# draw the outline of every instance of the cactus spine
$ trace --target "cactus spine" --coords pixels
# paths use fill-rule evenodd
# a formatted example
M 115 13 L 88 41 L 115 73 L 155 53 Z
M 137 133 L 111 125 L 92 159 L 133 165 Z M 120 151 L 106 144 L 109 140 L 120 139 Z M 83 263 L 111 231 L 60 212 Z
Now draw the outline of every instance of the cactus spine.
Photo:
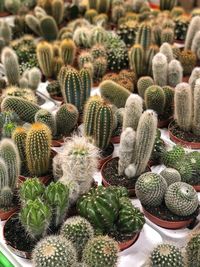
M 83 102 L 85 103 L 90 96 L 92 85 L 92 78 L 90 72 L 87 68 L 83 68 L 80 70 L 80 74 L 83 90 Z
M 183 69 L 179 61 L 174 59 L 174 60 L 171 61 L 168 66 L 168 85 L 172 87 L 177 87 L 175 86 L 182 82 L 183 74 Z
M 167 85 L 167 73 L 168 67 L 167 60 L 166 56 L 161 53 L 159 53 L 154 56 L 152 64 L 153 76 L 155 83 L 160 86 L 164 86 Z
M 53 71 L 53 50 L 51 44 L 50 44 L 46 42 L 40 42 L 37 47 L 37 56 L 39 64 L 40 67 L 44 75 L 48 78 L 52 77 Z
M 144 98 L 145 93 L 146 89 L 154 84 L 154 82 L 152 78 L 148 76 L 143 76 L 145 77 L 142 77 L 138 80 L 137 85 L 139 95 L 143 98 Z
M 131 67 L 135 72 L 138 77 L 142 76 L 143 72 L 143 68 L 144 54 L 144 50 L 142 46 L 138 44 L 135 45 L 131 48 L 129 58 Z

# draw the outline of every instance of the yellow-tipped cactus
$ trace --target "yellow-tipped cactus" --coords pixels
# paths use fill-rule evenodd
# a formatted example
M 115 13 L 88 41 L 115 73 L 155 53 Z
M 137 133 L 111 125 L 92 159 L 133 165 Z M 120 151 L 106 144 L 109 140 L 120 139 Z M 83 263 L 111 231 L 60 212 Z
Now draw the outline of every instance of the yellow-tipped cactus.
M 47 42 L 40 42 L 37 47 L 37 56 L 39 64 L 40 67 L 44 75 L 48 78 L 52 76 L 53 72 L 53 49 L 51 45 Z
M 73 40 L 67 39 L 66 39 L 62 41 L 60 46 L 61 48 L 61 56 L 63 61 L 65 65 L 72 65 L 74 61 L 76 52 L 76 46 Z

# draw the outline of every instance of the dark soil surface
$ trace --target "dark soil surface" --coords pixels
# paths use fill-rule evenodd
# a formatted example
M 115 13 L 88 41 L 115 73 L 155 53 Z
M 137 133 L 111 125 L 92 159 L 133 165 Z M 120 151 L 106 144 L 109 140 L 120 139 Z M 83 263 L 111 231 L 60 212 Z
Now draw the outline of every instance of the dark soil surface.
M 113 153 L 114 149 L 114 147 L 112 143 L 110 143 L 106 149 L 102 150 L 101 149 L 100 156 L 103 158 L 105 158 L 109 156 Z

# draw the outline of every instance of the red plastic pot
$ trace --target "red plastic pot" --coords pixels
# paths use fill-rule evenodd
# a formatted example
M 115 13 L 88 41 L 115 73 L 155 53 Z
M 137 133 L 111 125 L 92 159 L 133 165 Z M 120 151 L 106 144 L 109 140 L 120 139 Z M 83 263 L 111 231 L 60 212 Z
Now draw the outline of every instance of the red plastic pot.
M 111 138 L 111 142 L 114 144 L 119 144 L 120 142 L 120 135 L 118 136 L 114 136 Z
M 137 240 L 140 234 L 141 233 L 136 233 L 133 237 L 133 238 L 127 241 L 118 243 L 118 248 L 119 246 L 120 251 L 122 251 L 132 246 Z
M 161 128 L 167 128 L 170 122 L 171 122 L 171 118 L 169 118 L 165 120 L 158 120 L 158 126 L 156 127 Z
M 146 217 L 152 222 L 157 225 L 163 228 L 170 229 L 175 229 L 173 230 L 178 229 L 185 228 L 194 220 L 192 219 L 191 219 L 183 221 L 169 221 L 163 220 L 153 215 L 147 211 L 146 211 L 144 207 L 143 208 L 143 212 Z
M 200 192 L 200 185 L 194 185 L 193 188 L 198 192 Z
M 5 220 L 6 220 L 10 217 L 15 213 L 16 213 L 19 208 L 20 207 L 12 207 L 14 208 L 9 209 L 11 210 L 5 211 L 1 209 L 0 210 L 0 220 L 4 221 Z
M 52 147 L 59 147 L 63 145 L 64 141 L 63 137 L 62 139 L 56 140 L 52 140 Z

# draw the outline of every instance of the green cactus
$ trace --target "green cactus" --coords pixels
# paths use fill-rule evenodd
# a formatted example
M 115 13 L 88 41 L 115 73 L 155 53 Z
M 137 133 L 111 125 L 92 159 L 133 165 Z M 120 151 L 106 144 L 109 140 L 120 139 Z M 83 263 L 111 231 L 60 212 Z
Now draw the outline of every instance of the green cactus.
M 163 113 L 165 105 L 165 95 L 163 89 L 159 86 L 154 85 L 149 87 L 148 87 L 145 92 L 145 105 L 147 109 L 153 109 L 159 115 L 161 115 Z
M 93 59 L 91 53 L 86 51 L 82 51 L 84 52 L 81 52 L 78 58 L 78 61 L 79 69 L 83 68 L 85 65 L 85 64 L 90 63 L 94 62 L 93 61 Z
M 179 267 L 183 267 L 184 265 L 184 258 L 181 252 L 181 250 L 173 245 L 169 244 L 161 244 L 156 247 L 155 247 L 151 253 L 150 257 L 150 261 L 152 265 L 153 266 L 157 266 L 164 267 L 170 264 Z
M 12 31 L 10 26 L 5 20 L 5 22 L 3 21 L 0 25 L 0 36 L 4 41 L 5 46 L 8 45 L 9 45 L 9 44 L 12 39 Z
M 177 87 L 175 86 L 182 82 L 183 74 L 183 69 L 179 61 L 177 60 L 173 60 L 169 63 L 168 68 L 168 85 L 172 87 Z
M 136 192 L 136 196 L 138 197 L 142 204 L 146 206 L 155 207 L 159 206 L 162 202 L 167 189 L 167 183 L 163 177 L 161 175 L 149 172 L 143 174 L 137 179 L 135 187 Z
M 131 68 L 134 70 L 138 78 L 139 77 L 143 75 L 144 61 L 144 50 L 142 46 L 138 44 L 135 44 L 131 49 L 130 51 L 129 58 Z
M 192 170 L 197 171 L 199 171 L 200 169 L 200 153 L 197 151 L 192 151 L 194 152 L 190 152 L 185 155 L 185 160 L 191 164 L 192 168 Z
M 68 39 L 64 39 L 64 41 L 63 39 L 60 46 L 61 52 L 61 56 L 64 64 L 67 65 L 72 65 L 74 61 L 76 53 L 76 46 L 73 40 Z
M 156 24 L 156 26 L 155 24 L 152 28 L 152 40 L 154 44 L 160 47 L 161 43 L 161 38 L 162 28 L 161 26 Z
M 26 147 L 26 157 L 28 168 L 29 171 L 31 175 L 39 177 L 48 173 L 50 164 L 51 141 L 51 132 L 49 128 L 44 124 L 39 122 L 33 123 L 27 134 L 25 149 Z
M 144 23 L 140 25 L 136 36 L 136 44 L 140 44 L 143 47 L 144 51 L 148 50 L 148 49 L 151 44 L 152 34 L 152 30 L 151 25 L 147 23 Z
M 153 77 L 152 66 L 152 61 L 154 57 L 159 51 L 159 47 L 156 45 L 151 45 L 147 51 L 146 54 L 146 61 L 145 59 L 146 67 L 146 75 L 148 75 L 152 77 Z
M 97 81 L 101 80 L 105 73 L 106 73 L 107 67 L 107 59 L 103 57 L 100 57 L 96 59 L 95 60 L 93 64 L 94 70 L 93 77 L 95 81 Z
M 141 97 L 144 98 L 145 92 L 147 88 L 154 85 L 154 82 L 152 78 L 148 76 L 144 76 L 140 78 L 137 83 L 138 92 Z
M 26 231 L 31 237 L 35 239 L 39 239 L 45 235 L 49 227 L 51 218 L 51 212 L 50 208 L 39 199 L 34 199 L 36 200 L 28 200 L 28 201 L 19 214 L 19 218 Z
M 170 28 L 166 28 L 162 30 L 161 37 L 161 42 L 162 44 L 165 43 L 173 44 L 174 40 L 174 30 Z
M 84 104 L 90 96 L 92 85 L 92 78 L 90 72 L 87 68 L 83 68 L 80 70 L 80 74 L 83 90 L 83 98 Z
M 1 159 L 0 157 L 0 178 L 1 176 L 0 183 L 0 191 L 4 186 L 8 186 L 8 180 L 9 182 L 8 178 L 9 180 L 8 174 L 8 170 L 5 162 L 2 157 Z
M 52 135 L 55 135 L 56 133 L 56 123 L 54 118 L 52 114 L 52 113 L 47 110 L 43 109 L 40 109 L 35 115 L 35 122 L 40 122 L 46 124 L 48 126 L 52 133 Z
M 186 245 L 186 250 L 187 266 L 190 267 L 197 267 L 199 266 L 200 258 L 199 251 L 200 247 L 200 235 L 199 230 L 196 232 L 192 233 Z
M 199 204 L 198 199 L 198 195 L 194 188 L 190 185 L 186 183 L 181 182 L 178 182 L 171 184 L 167 189 L 165 196 L 165 203 L 168 209 L 175 214 L 179 216 L 188 216 L 194 213 L 196 210 Z
M 25 21 L 29 29 L 30 28 L 37 36 L 41 36 L 40 22 L 38 18 L 31 14 L 27 14 L 25 17 Z
M 172 10 L 177 3 L 177 1 L 175 0 L 160 0 L 160 10 L 164 11 L 165 10 Z
M 79 258 L 81 259 L 83 249 L 84 249 L 87 243 L 94 235 L 94 230 L 90 223 L 85 219 L 79 216 L 75 216 L 66 220 L 62 226 L 60 233 L 62 236 L 71 241 L 74 246 L 75 247 Z
M 16 145 L 18 149 L 20 157 L 21 163 L 21 170 L 24 170 L 26 167 L 26 160 L 25 149 L 25 145 L 27 134 L 27 132 L 25 128 L 23 127 L 17 126 L 19 127 L 16 127 L 12 134 L 12 139 Z
M 166 168 L 162 171 L 161 171 L 160 175 L 166 180 L 168 186 L 176 182 L 180 182 L 181 180 L 181 176 L 179 172 L 175 169 L 171 168 Z
M 43 42 L 45 41 L 41 42 L 37 45 L 37 56 L 38 62 L 43 74 L 48 78 L 52 77 L 53 73 L 53 49 L 51 45 L 47 42 Z
M 179 59 L 181 64 L 183 68 L 183 71 L 184 75 L 190 75 L 194 68 L 195 68 L 197 59 L 196 54 L 189 50 L 183 50 L 185 51 L 181 51 Z
M 109 102 L 113 104 L 118 108 L 124 107 L 127 99 L 129 97 L 130 93 L 128 90 L 114 82 L 110 80 L 104 80 L 100 85 L 100 92 L 102 97 Z
M 105 42 L 107 37 L 107 33 L 105 29 L 104 28 L 100 26 L 97 26 L 92 29 L 90 39 L 91 45 L 101 44 L 105 44 L 103 43 Z
M 1 60 L 5 69 L 6 76 L 10 85 L 18 85 L 19 83 L 20 75 L 18 59 L 17 54 L 11 48 L 7 47 L 3 49 L 1 57 Z
M 91 50 L 91 54 L 94 59 L 96 59 L 100 57 L 108 58 L 107 57 L 107 55 L 106 50 L 104 45 L 100 44 L 94 44 L 96 45 L 92 46 Z
M 181 177 L 181 181 L 184 182 L 186 182 L 190 184 L 191 179 L 193 178 L 194 174 L 195 173 L 192 165 L 191 162 L 187 161 L 185 156 L 185 158 L 181 159 L 181 160 L 174 163 L 174 167 L 179 173 Z
M 91 267 L 104 267 L 106 266 L 115 267 L 117 266 L 118 256 L 118 247 L 117 242 L 114 241 L 114 240 L 107 236 L 99 236 L 89 240 L 83 252 L 83 262 L 87 265 Z
M 81 26 L 76 28 L 73 34 L 73 39 L 76 45 L 77 46 L 83 48 L 89 48 L 91 47 L 90 40 L 90 28 L 86 26 Z
M 62 22 L 64 14 L 64 4 L 63 0 L 53 0 L 51 5 L 52 7 L 52 15 L 57 23 L 60 24 Z
M 89 0 L 88 2 L 90 10 L 91 9 L 95 9 L 96 11 L 97 7 L 97 1 L 95 0 Z
M 3 12 L 5 8 L 5 0 L 2 0 L 0 4 L 0 12 Z
M 181 160 L 185 155 L 185 153 L 184 149 L 180 146 L 174 146 L 172 149 L 172 150 L 166 152 L 163 156 L 163 160 L 162 160 L 164 165 L 168 167 L 174 168 L 175 164 Z
M 54 96 L 60 97 L 62 96 L 61 91 L 60 85 L 58 81 L 52 81 L 52 82 L 48 84 L 46 89 L 47 89 L 48 92 L 51 97 L 56 97 Z
M 5 7 L 7 11 L 15 15 L 19 11 L 21 3 L 20 0 L 5 0 Z
M 92 25 L 94 21 L 94 19 L 98 14 L 98 12 L 94 9 L 89 9 L 85 12 L 84 17 L 84 18 L 88 20 Z
M 192 18 L 190 22 L 186 36 L 185 43 L 184 51 L 191 50 L 192 43 L 196 33 L 200 30 L 200 17 L 198 16 L 196 16 Z
M 67 135 L 72 132 L 72 131 L 76 125 L 78 120 L 79 114 L 77 109 L 74 105 L 67 103 L 67 104 L 60 105 L 62 106 L 57 110 L 55 117 L 56 124 L 57 128 L 57 135 Z
M 113 129 L 114 117 L 112 109 L 107 103 L 103 103 L 97 108 L 97 112 L 95 120 L 95 127 L 94 136 L 95 144 L 101 149 L 106 149 L 108 146 L 109 145 L 112 134 Z
M 2 206 L 4 207 L 2 208 L 7 208 L 11 206 L 12 204 L 13 198 L 13 194 L 14 196 L 13 192 L 10 187 L 6 186 L 5 186 L 1 189 L 0 194 L 1 207 Z
M 41 72 L 38 68 L 34 67 L 30 69 L 28 73 L 28 87 L 32 89 L 32 90 L 36 90 L 38 87 L 41 81 Z
M 112 14 L 111 12 L 112 21 L 117 24 L 119 20 L 125 16 L 126 11 L 123 4 L 117 4 L 119 5 L 114 5 L 112 8 Z
M 57 39 L 58 33 L 58 28 L 56 22 L 54 18 L 50 16 L 45 16 L 41 18 L 40 23 L 40 27 L 41 33 L 44 39 L 48 41 L 53 41 Z

